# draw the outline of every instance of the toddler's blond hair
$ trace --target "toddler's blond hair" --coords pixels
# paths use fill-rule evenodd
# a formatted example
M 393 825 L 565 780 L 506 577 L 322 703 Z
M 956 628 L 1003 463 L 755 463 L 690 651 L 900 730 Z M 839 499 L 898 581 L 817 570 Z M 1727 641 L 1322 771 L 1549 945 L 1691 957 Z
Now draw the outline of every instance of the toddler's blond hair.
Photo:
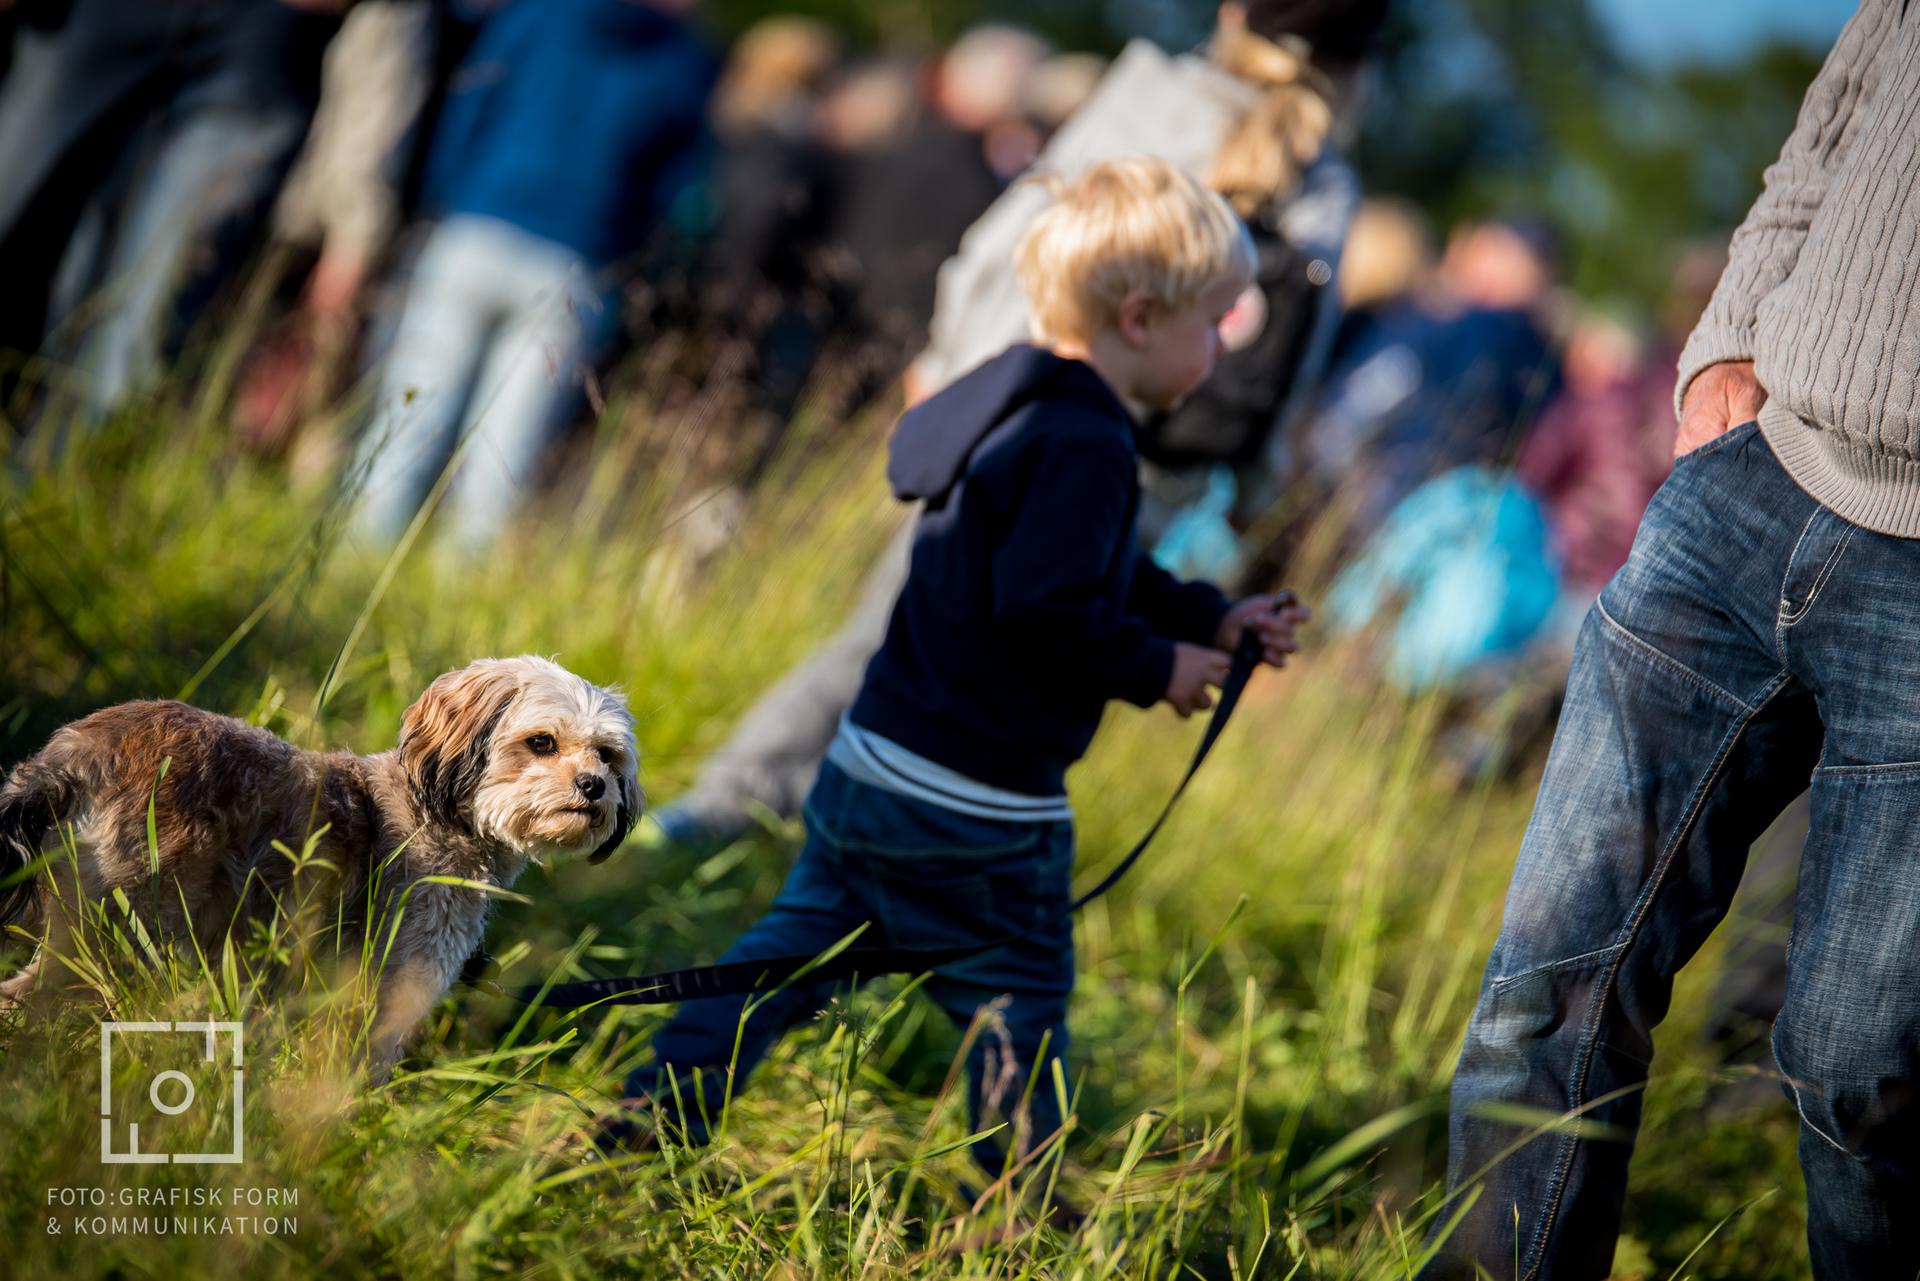
M 1248 231 L 1227 201 L 1171 163 L 1155 157 L 1139 156 L 1102 161 L 1070 181 L 1053 176 L 1037 177 L 1056 198 L 1025 230 L 1015 250 L 1015 272 L 1028 302 L 1034 339 L 1042 344 L 1066 339 L 1085 342 L 1113 322 L 1126 296 L 1139 291 L 1171 311 L 1191 306 L 1210 286 L 1233 275 L 1253 276 L 1255 253 Z

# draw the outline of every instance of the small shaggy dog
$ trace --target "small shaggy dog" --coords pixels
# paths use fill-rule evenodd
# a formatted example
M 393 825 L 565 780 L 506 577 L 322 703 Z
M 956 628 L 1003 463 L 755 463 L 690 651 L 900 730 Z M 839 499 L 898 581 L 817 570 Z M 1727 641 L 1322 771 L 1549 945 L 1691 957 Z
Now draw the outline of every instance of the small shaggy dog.
M 0 985 L 0 1010 L 24 1000 L 72 924 L 67 907 L 122 892 L 151 931 L 178 939 L 190 931 L 206 956 L 218 956 L 221 936 L 241 922 L 268 920 L 293 896 L 297 854 L 319 833 L 313 866 L 329 869 L 327 913 L 361 930 L 378 921 L 376 964 L 383 960 L 368 1056 L 374 1078 L 384 1080 L 409 1035 L 481 945 L 489 902 L 485 889 L 421 879 L 444 876 L 501 888 L 512 884 L 529 860 L 586 851 L 599 863 L 621 844 L 642 808 L 632 720 L 622 698 L 540 657 L 479 660 L 437 678 L 405 714 L 397 749 L 369 756 L 299 750 L 265 730 L 177 702 L 129 702 L 100 711 L 60 729 L 42 752 L 17 767 L 0 791 L 0 881 L 52 850 L 45 872 L 0 891 L 0 923 L 31 919 L 45 928 L 41 948 L 25 970 Z M 154 893 L 148 828 L 151 800 L 159 889 Z M 78 859 L 63 853 L 69 833 Z

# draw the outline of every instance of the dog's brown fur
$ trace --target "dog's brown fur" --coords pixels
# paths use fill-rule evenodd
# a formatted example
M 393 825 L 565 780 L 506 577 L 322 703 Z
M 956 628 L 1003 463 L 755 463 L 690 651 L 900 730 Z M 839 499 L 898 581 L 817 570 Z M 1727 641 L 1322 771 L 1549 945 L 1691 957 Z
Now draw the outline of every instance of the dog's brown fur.
M 238 923 L 317 905 L 308 886 L 328 875 L 317 906 L 362 932 L 370 895 L 384 959 L 369 1057 L 375 1077 L 386 1076 L 403 1042 L 481 944 L 490 899 L 484 889 L 422 881 L 439 875 L 502 888 L 512 884 L 530 858 L 591 850 L 597 863 L 622 842 L 641 809 L 631 720 L 620 698 L 541 658 L 477 661 L 437 679 L 405 715 L 398 748 L 372 756 L 300 750 L 259 727 L 176 702 L 132 702 L 108 708 L 64 727 L 0 787 L 0 879 L 72 837 L 77 861 L 56 853 L 42 875 L 0 894 L 0 921 L 32 921 L 43 929 L 41 949 L 26 969 L 0 986 L 0 1009 L 49 984 L 44 969 L 74 928 L 69 905 L 106 899 L 119 888 L 150 930 L 165 938 L 192 935 L 207 956 L 217 955 L 221 937 Z M 301 872 L 275 842 L 299 853 L 317 832 L 316 862 Z M 150 800 L 155 826 L 151 849 L 147 827 Z

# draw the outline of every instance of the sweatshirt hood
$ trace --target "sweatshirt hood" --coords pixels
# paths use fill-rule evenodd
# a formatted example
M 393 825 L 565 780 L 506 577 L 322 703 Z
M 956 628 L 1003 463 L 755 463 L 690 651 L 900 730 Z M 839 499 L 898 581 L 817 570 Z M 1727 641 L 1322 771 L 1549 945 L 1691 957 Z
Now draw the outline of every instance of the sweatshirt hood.
M 1022 343 L 983 363 L 905 413 L 899 421 L 891 439 L 887 475 L 894 494 L 903 501 L 930 500 L 937 504 L 963 475 L 976 447 L 989 432 L 1022 406 L 1043 396 L 1073 399 L 1102 414 L 1131 423 L 1121 402 L 1094 368 L 1081 361 L 1064 358 L 1038 347 Z

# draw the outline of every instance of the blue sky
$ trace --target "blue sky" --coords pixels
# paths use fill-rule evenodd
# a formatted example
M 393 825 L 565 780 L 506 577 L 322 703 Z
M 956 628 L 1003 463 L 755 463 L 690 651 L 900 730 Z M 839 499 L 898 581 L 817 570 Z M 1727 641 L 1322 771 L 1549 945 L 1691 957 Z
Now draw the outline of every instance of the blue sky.
M 1739 57 L 1769 38 L 1779 37 L 1824 50 L 1856 7 L 1856 0 L 1592 0 L 1594 11 L 1610 25 L 1623 53 L 1648 62 L 1705 61 Z

